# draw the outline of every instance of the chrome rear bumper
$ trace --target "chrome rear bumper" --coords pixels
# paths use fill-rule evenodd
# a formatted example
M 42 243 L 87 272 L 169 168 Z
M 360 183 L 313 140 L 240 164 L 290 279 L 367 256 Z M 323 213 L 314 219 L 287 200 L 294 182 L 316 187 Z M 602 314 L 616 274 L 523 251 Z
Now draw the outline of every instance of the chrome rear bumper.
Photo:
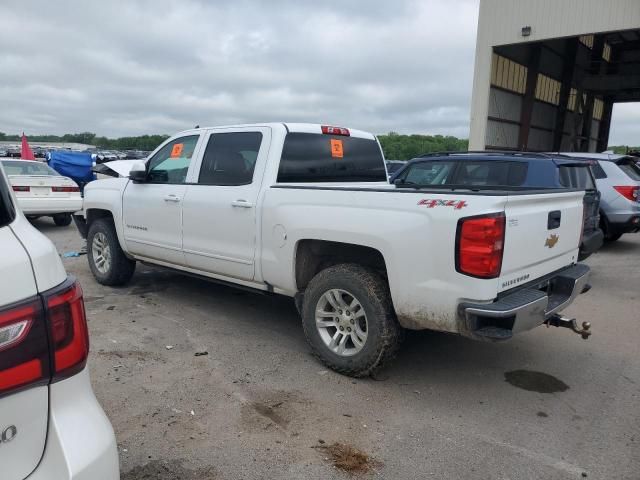
M 583 264 L 577 264 L 553 275 L 532 286 L 526 287 L 498 298 L 495 302 L 486 304 L 464 303 L 460 305 L 461 315 L 463 319 L 465 333 L 474 338 L 493 340 L 504 340 L 510 338 L 515 334 L 532 329 L 544 323 L 570 305 L 578 295 L 589 289 L 588 283 L 590 271 L 589 267 Z

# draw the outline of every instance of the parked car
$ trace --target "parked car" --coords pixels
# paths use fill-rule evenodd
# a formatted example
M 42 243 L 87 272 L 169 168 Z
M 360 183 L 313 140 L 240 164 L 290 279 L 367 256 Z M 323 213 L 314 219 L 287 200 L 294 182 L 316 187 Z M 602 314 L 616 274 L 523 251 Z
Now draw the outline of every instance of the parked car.
M 585 259 L 600 248 L 603 243 L 603 233 L 599 226 L 599 212 L 600 194 L 596 188 L 596 184 L 587 162 L 563 156 L 522 152 L 488 152 L 475 152 L 433 153 L 413 159 L 402 169 L 392 176 L 391 181 L 401 185 L 426 185 L 513 188 L 564 188 L 585 190 L 584 207 L 583 232 L 581 240 L 579 260 Z
M 24 160 L 0 160 L 17 198 L 18 205 L 24 214 L 30 218 L 37 218 L 41 216 L 51 216 L 57 226 L 68 226 L 72 219 L 72 213 L 82 209 L 82 200 L 79 187 L 72 179 L 62 176 L 43 162 Z
M 0 294 L 0 478 L 8 480 L 71 480 L 92 479 L 115 480 L 119 478 L 118 457 L 113 429 L 93 393 L 86 364 L 89 348 L 88 332 L 81 286 L 72 276 L 67 276 L 57 251 L 51 242 L 31 225 L 16 206 L 16 200 L 0 167 L 0 276 L 3 280 Z
M 431 329 L 461 334 L 479 340 L 504 340 L 542 324 L 566 326 L 586 335 L 573 321 L 560 316 L 560 312 L 588 287 L 589 267 L 577 262 L 582 225 L 584 191 L 565 189 L 416 186 L 396 186 L 388 183 L 382 151 L 374 135 L 362 131 L 322 125 L 274 123 L 186 130 L 167 140 L 144 162 L 133 164 L 128 177 L 93 181 L 85 188 L 83 235 L 87 236 L 89 267 L 99 284 L 122 285 L 131 279 L 138 260 L 238 286 L 293 297 L 300 312 L 307 340 L 317 357 L 333 370 L 352 376 L 368 375 L 393 355 L 404 329 Z
M 587 158 L 596 161 L 592 168 L 597 187 L 602 196 L 600 204 L 600 222 L 607 241 L 617 241 L 624 233 L 634 233 L 640 231 L 640 167 L 637 156 L 619 155 L 611 153 L 594 153 L 572 152 L 564 154 L 573 157 Z

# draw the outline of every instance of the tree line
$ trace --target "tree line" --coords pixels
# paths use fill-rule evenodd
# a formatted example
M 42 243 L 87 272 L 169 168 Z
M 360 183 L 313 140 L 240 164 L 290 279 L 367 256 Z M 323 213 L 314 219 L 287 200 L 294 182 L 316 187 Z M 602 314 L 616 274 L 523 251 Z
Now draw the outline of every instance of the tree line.
M 170 136 L 166 135 L 148 135 L 114 138 L 109 138 L 102 136 L 98 136 L 94 133 L 88 132 L 81 132 L 83 133 L 65 134 L 60 136 L 56 135 L 29 135 L 27 140 L 35 142 L 53 142 L 78 143 L 95 146 L 102 149 L 125 150 L 140 150 L 149 151 L 153 150 L 160 144 Z M 21 141 L 21 135 L 10 135 L 0 132 L 0 141 Z
M 468 150 L 468 139 L 461 139 L 453 136 L 431 135 L 404 135 L 393 132 L 377 136 L 378 137 L 386 158 L 392 160 L 408 160 L 426 153 L 450 151 L 463 151 Z M 89 132 L 60 135 L 29 135 L 28 140 L 36 142 L 58 142 L 87 144 L 103 149 L 126 150 L 130 149 L 151 151 L 169 137 L 168 135 L 148 135 L 113 138 L 109 138 Z M 631 151 L 639 151 L 640 147 L 620 146 L 612 146 L 608 148 L 618 154 L 625 154 Z M 0 141 L 13 141 L 20 142 L 22 136 L 6 134 L 0 131 Z

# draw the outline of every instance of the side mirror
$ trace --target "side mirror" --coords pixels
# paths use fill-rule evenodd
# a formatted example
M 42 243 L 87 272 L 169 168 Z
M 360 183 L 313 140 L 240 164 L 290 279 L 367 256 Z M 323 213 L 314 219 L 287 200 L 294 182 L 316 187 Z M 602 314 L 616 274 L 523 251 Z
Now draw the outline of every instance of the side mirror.
M 142 183 L 146 181 L 147 173 L 145 164 L 142 162 L 136 162 L 131 168 L 129 172 L 129 178 L 135 183 Z

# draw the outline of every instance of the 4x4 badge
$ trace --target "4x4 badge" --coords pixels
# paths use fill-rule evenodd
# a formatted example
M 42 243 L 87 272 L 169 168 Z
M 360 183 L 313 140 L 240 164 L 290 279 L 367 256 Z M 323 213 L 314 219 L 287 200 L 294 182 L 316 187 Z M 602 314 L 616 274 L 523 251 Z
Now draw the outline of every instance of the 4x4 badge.
M 546 239 L 545 244 L 545 246 L 551 248 L 553 248 L 557 243 L 559 239 L 559 235 L 553 234 L 552 234 Z

